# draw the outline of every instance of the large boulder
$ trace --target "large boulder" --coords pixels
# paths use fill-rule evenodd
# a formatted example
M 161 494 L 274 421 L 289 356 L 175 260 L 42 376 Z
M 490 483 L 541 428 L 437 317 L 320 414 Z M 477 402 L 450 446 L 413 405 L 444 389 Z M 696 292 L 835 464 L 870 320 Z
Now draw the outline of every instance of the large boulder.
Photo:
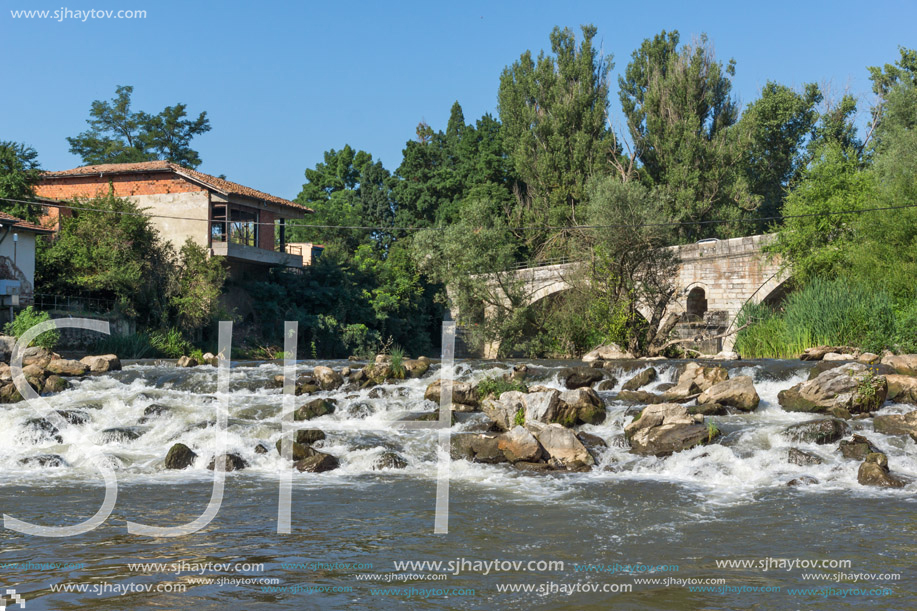
M 716 403 L 733 407 L 743 411 L 754 411 L 758 406 L 760 399 L 750 376 L 736 376 L 738 377 L 719 382 L 706 390 L 697 398 L 698 404 L 711 403 Z
M 521 426 L 515 426 L 509 431 L 503 434 L 498 437 L 498 447 L 503 453 L 507 460 L 512 463 L 523 461 L 530 462 L 535 462 L 542 458 L 543 451 L 542 446 L 534 436 L 528 430 Z
M 199 364 L 197 360 L 189 356 L 182 356 L 176 361 L 176 366 L 180 368 L 189 368 L 198 366 Z
M 603 361 L 621 359 L 633 359 L 634 355 L 614 343 L 611 343 L 597 347 L 585 355 L 582 360 L 586 363 L 592 363 L 596 361 Z
M 169 449 L 164 462 L 165 469 L 178 470 L 184 469 L 192 464 L 197 455 L 187 445 L 180 443 L 176 443 Z
M 122 368 L 120 360 L 118 356 L 114 354 L 105 354 L 107 355 L 89 356 L 83 357 L 80 362 L 88 366 L 90 371 L 96 373 L 111 371 L 121 370 Z
M 846 346 L 819 346 L 806 349 L 799 357 L 801 360 L 808 361 L 821 361 L 826 355 L 831 353 L 836 354 L 858 354 L 859 352 L 855 348 Z
M 917 410 L 904 414 L 898 414 L 882 415 L 876 416 L 873 420 L 873 426 L 875 431 L 887 435 L 908 435 L 917 442 Z
M 858 481 L 861 485 L 883 487 L 899 488 L 904 486 L 905 482 L 894 476 L 889 471 L 887 458 L 885 454 L 881 453 L 871 453 L 866 456 L 864 461 L 860 466 L 857 477 Z
M 689 415 L 683 405 L 671 403 L 648 405 L 636 419 L 625 427 L 625 435 L 629 442 L 634 453 L 645 455 L 666 456 L 702 444 L 711 442 L 720 434 L 716 428 L 703 426 L 703 415 Z
M 298 461 L 310 457 L 315 451 L 311 446 L 296 442 L 297 441 L 291 441 L 291 457 L 293 461 Z M 278 439 L 275 445 L 277 451 L 282 457 L 282 439 Z
M 299 472 L 308 472 L 319 473 L 329 471 L 339 467 L 339 462 L 337 458 L 329 454 L 310 449 L 311 453 L 309 457 L 294 462 L 293 465 Z
M 224 472 L 238 471 L 246 468 L 248 464 L 242 457 L 236 454 L 229 453 L 217 456 L 212 459 L 206 468 L 211 471 L 215 470 L 218 464 L 222 464 Z
M 839 450 L 845 458 L 863 461 L 869 453 L 880 453 L 880 450 L 869 440 L 865 437 L 860 435 L 853 435 L 852 440 L 842 440 L 839 444 Z
M 296 431 L 294 440 L 297 443 L 305 445 L 310 445 L 318 441 L 323 440 L 326 438 L 324 431 L 317 429 L 301 429 Z
M 888 384 L 888 392 L 887 399 L 899 403 L 904 403 L 917 404 L 917 377 L 906 375 L 892 374 L 885 376 Z
M 617 400 L 638 404 L 656 404 L 669 402 L 665 397 L 646 391 L 639 390 L 637 391 L 631 391 L 621 390 L 616 397 Z
M 419 359 L 405 359 L 403 362 L 403 366 L 408 377 L 413 378 L 420 378 L 429 370 L 430 364 L 429 360 L 424 358 Z
M 524 398 L 524 393 L 516 391 L 508 391 L 501 394 L 500 399 L 485 399 L 480 406 L 482 410 L 495 424 L 501 431 L 510 431 L 516 424 L 517 414 L 521 412 L 524 418 L 525 409 Z
M 539 432 L 535 436 L 547 455 L 553 462 L 558 463 L 571 470 L 580 470 L 587 469 L 595 464 L 595 460 L 573 431 L 558 424 L 552 424 L 545 427 Z
M 843 420 L 832 418 L 825 418 L 808 421 L 787 427 L 782 433 L 792 441 L 818 444 L 822 445 L 836 442 L 849 433 L 850 428 Z
M 294 421 L 298 421 L 307 420 L 333 413 L 336 407 L 336 402 L 332 399 L 323 399 L 319 398 L 308 402 L 294 411 Z
M 637 374 L 627 381 L 622 386 L 622 390 L 635 391 L 657 379 L 658 374 L 656 368 L 650 367 Z
M 51 359 L 45 367 L 46 371 L 54 374 L 68 376 L 82 376 L 89 370 L 89 366 L 79 361 L 68 359 Z
M 546 391 L 526 393 L 522 398 L 525 407 L 524 414 L 524 418 L 526 422 L 533 422 L 550 423 L 556 419 L 560 405 L 560 394 L 557 390 L 551 389 Z
M 592 388 L 579 388 L 560 393 L 559 398 L 560 405 L 553 420 L 567 427 L 571 427 L 581 424 L 599 424 L 605 421 L 606 413 L 604 402 Z
M 70 387 L 70 383 L 60 376 L 51 374 L 46 378 L 42 389 L 41 394 L 51 394 L 63 391 Z
M 885 401 L 888 390 L 888 385 L 885 376 L 874 374 L 867 366 L 860 363 L 851 363 L 824 371 L 813 378 L 778 393 L 778 401 L 784 410 L 815 413 L 823 413 L 832 408 L 838 407 L 848 410 L 851 414 L 872 412 L 878 410 Z
M 375 459 L 372 465 L 372 470 L 395 469 L 402 469 L 406 468 L 408 464 L 407 460 L 397 453 L 393 451 L 387 451 Z
M 787 456 L 788 462 L 799 466 L 807 466 L 819 464 L 823 462 L 820 457 L 812 453 L 801 450 L 797 448 L 789 448 Z
M 583 387 L 590 387 L 595 383 L 604 379 L 605 375 L 601 370 L 591 367 L 570 367 L 562 370 L 558 373 L 560 378 L 568 389 L 575 389 Z
M 881 359 L 881 363 L 892 367 L 897 373 L 902 375 L 917 376 L 917 354 L 893 355 L 888 354 Z
M 317 384 L 321 390 L 334 390 L 343 385 L 343 377 L 328 366 L 316 366 L 312 373 L 312 377 L 316 380 Z
M 675 386 L 665 391 L 663 396 L 669 400 L 684 400 L 703 392 L 715 385 L 728 379 L 728 372 L 723 367 L 706 367 L 693 362 L 688 362 L 680 376 Z
M 479 401 L 476 390 L 470 383 L 452 381 L 452 403 L 474 407 L 479 407 Z M 423 397 L 439 405 L 441 392 L 441 380 L 437 379 L 428 386 Z
M 471 433 L 453 435 L 451 441 L 451 457 L 455 460 L 465 459 L 473 462 L 493 464 L 507 462 L 507 458 L 499 446 L 499 437 L 495 435 Z

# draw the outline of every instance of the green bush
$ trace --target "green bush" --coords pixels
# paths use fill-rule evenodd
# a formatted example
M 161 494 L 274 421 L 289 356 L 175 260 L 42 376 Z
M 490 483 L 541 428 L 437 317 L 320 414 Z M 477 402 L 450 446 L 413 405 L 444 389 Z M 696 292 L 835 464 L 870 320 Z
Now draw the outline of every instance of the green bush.
M 842 279 L 832 280 L 814 279 L 802 289 L 790 294 L 786 301 L 782 312 L 777 312 L 762 304 L 745 305 L 737 318 L 738 327 L 750 322 L 750 326 L 737 334 L 735 349 L 745 358 L 794 358 L 807 348 L 820 345 L 846 345 L 877 352 L 901 342 L 902 316 L 896 316 L 892 300 L 885 292 Z
M 181 332 L 177 328 L 173 328 L 167 331 L 155 331 L 150 334 L 150 341 L 153 347 L 162 355 L 168 358 L 177 358 L 187 355 L 194 350 L 194 346 L 184 338 Z
M 49 313 L 34 310 L 32 306 L 28 306 L 27 308 L 20 310 L 12 322 L 6 324 L 4 329 L 5 333 L 14 336 L 18 339 L 27 331 L 38 324 L 51 319 Z M 39 346 L 51 351 L 58 342 L 60 338 L 60 331 L 56 329 L 44 332 L 32 340 L 30 345 L 35 346 Z
M 394 377 L 404 379 L 406 372 L 404 365 L 404 351 L 400 346 L 395 346 L 390 349 L 391 366 Z
M 119 335 L 105 336 L 93 344 L 89 349 L 90 353 L 101 354 L 115 354 L 124 359 L 141 359 L 156 356 L 156 350 L 152 344 L 149 335 L 145 333 L 136 333 L 129 335 Z
M 513 391 L 528 392 L 527 386 L 520 381 L 514 380 L 507 380 L 501 377 L 489 377 L 480 381 L 476 386 L 479 397 L 484 398 L 490 396 L 499 397 L 503 392 Z

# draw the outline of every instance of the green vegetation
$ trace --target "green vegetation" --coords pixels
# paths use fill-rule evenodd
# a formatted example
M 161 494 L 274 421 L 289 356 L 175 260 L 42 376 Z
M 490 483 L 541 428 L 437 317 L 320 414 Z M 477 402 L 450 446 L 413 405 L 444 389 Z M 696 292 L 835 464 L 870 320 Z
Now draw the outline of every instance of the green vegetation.
M 4 332 L 17 338 L 21 338 L 24 333 L 36 325 L 51 319 L 50 315 L 46 312 L 41 312 L 34 310 L 32 306 L 29 306 L 19 311 L 12 322 L 5 325 Z M 54 329 L 42 333 L 36 337 L 30 342 L 29 346 L 39 346 L 48 350 L 52 350 L 60 339 L 60 330 Z
M 713 440 L 721 434 L 721 432 L 716 422 L 714 421 L 709 421 L 706 423 L 707 429 L 707 443 L 712 443 Z
M 671 281 L 678 262 L 664 247 L 709 237 L 728 238 L 768 231 L 778 234 L 769 249 L 791 268 L 797 294 L 779 306 L 749 305 L 743 310 L 737 348 L 745 356 L 791 356 L 816 343 L 852 344 L 865 349 L 917 350 L 917 206 L 917 149 L 917 52 L 902 48 L 896 63 L 868 69 L 877 99 L 866 134 L 856 131 L 857 96 L 831 100 L 812 82 L 795 89 L 765 79 L 760 95 L 743 107 L 731 90 L 738 65 L 718 59 L 705 35 L 686 45 L 676 30 L 646 38 L 632 53 L 615 86 L 609 79 L 614 59 L 600 48 L 598 30 L 589 24 L 579 31 L 554 27 L 544 51 L 525 50 L 494 79 L 499 114 L 467 121 L 457 101 L 443 130 L 420 121 L 393 171 L 368 152 L 345 145 L 327 151 L 321 162 L 308 169 L 297 201 L 316 210 L 314 216 L 286 225 L 287 240 L 324 245 L 322 258 L 301 273 L 277 268 L 256 281 L 228 280 L 219 263 L 190 241 L 174 252 L 152 228 L 131 202 L 107 195 L 87 202 L 105 211 L 64 219 L 60 237 L 39 247 L 36 284 L 42 292 L 87 295 L 111 300 L 149 336 L 151 351 L 173 353 L 212 342 L 215 317 L 232 317 L 245 325 L 240 349 L 251 354 L 275 355 L 283 344 L 283 320 L 299 321 L 300 353 L 318 357 L 372 356 L 388 337 L 411 355 L 436 353 L 446 307 L 456 314 L 471 348 L 497 344 L 501 356 L 572 357 L 611 341 L 639 355 L 675 354 L 671 333 L 678 320 L 665 312 L 679 290 Z M 131 87 L 118 87 L 113 100 L 92 102 L 88 131 L 67 140 L 86 163 L 167 159 L 191 168 L 201 163 L 191 139 L 211 129 L 205 112 L 190 120 L 182 103 L 153 114 L 131 110 Z M 27 200 L 40 173 L 35 151 L 24 144 L 1 142 L 0 147 L 0 196 Z M 570 289 L 532 303 L 522 281 L 508 270 L 559 257 L 586 262 L 567 279 Z M 627 121 L 622 134 L 610 127 L 613 96 Z M 232 313 L 220 311 L 220 295 L 243 296 Z M 1 208 L 27 216 L 36 210 L 7 203 Z M 141 339 L 123 339 L 125 347 L 144 352 Z M 891 210 L 850 215 L 851 211 L 873 207 Z
M 119 86 L 111 102 L 97 100 L 92 103 L 88 123 L 91 128 L 75 137 L 68 137 L 70 152 L 81 157 L 85 164 L 125 163 L 158 160 L 167 160 L 189 168 L 200 166 L 201 160 L 197 152 L 189 147 L 192 137 L 208 132 L 211 128 L 205 112 L 201 113 L 196 120 L 187 119 L 186 104 L 177 103 L 154 115 L 144 112 L 134 112 L 131 108 L 132 86 Z
M 477 393 L 480 398 L 492 397 L 499 398 L 504 392 L 517 391 L 525 393 L 528 392 L 527 386 L 521 381 L 510 379 L 508 380 L 502 377 L 487 377 L 480 381 L 476 387 Z
M 404 365 L 404 350 L 399 346 L 394 346 L 389 350 L 389 354 L 391 361 L 391 366 L 394 378 L 402 379 L 405 377 L 406 371 Z
M 523 408 L 519 408 L 515 414 L 513 422 L 515 426 L 524 426 L 525 422 L 525 413 Z

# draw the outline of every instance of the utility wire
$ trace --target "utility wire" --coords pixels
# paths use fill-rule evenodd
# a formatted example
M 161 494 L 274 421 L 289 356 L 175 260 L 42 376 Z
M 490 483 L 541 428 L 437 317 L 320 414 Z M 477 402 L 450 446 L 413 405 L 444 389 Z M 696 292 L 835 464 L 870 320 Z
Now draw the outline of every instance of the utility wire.
M 837 211 L 819 212 L 790 215 L 780 215 L 732 219 L 717 219 L 694 221 L 675 221 L 654 223 L 577 225 L 568 226 L 536 225 L 504 228 L 511 231 L 575 229 L 629 228 L 688 226 L 736 223 L 755 223 L 793 219 L 856 214 L 917 208 L 917 204 Z M 141 212 L 108 210 L 67 204 L 55 204 L 39 201 L 22 200 L 0 197 L 0 201 L 41 206 L 48 208 L 67 208 L 72 210 L 98 212 L 114 214 L 189 221 L 210 222 L 241 222 L 249 224 L 274 226 L 273 222 L 237 221 L 216 221 L 209 219 L 152 214 Z M 341 229 L 384 231 L 415 231 L 429 229 L 443 231 L 447 227 L 393 226 L 361 226 L 339 225 L 285 224 L 287 228 Z

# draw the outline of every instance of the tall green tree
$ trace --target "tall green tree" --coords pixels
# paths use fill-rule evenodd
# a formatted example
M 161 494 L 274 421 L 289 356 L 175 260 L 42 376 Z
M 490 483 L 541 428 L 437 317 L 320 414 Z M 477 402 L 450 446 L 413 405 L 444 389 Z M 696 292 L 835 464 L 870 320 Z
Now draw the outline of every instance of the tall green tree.
M 34 195 L 33 189 L 40 179 L 41 171 L 36 150 L 24 144 L 8 141 L 0 141 L 0 198 L 6 198 L 21 201 L 15 202 L 0 200 L 0 210 L 19 218 L 34 221 L 42 215 L 39 207 L 20 202 L 33 199 Z
M 744 151 L 744 168 L 751 192 L 762 198 L 757 216 L 772 217 L 777 216 L 792 181 L 798 179 L 808 160 L 804 146 L 812 134 L 819 116 L 817 108 L 823 97 L 817 85 L 808 83 L 800 93 L 774 82 L 768 82 L 762 90 L 760 97 L 748 105 L 739 122 L 738 129 L 744 132 L 748 143 Z M 766 224 L 760 224 L 757 231 L 766 229 Z
M 85 164 L 94 164 L 139 162 L 155 160 L 167 160 L 189 168 L 195 168 L 201 164 L 199 153 L 190 147 L 192 138 L 210 131 L 211 127 L 205 111 L 196 118 L 187 118 L 187 106 L 181 103 L 167 107 L 156 115 L 131 109 L 133 86 L 117 86 L 114 98 L 110 101 L 93 101 L 90 108 L 89 129 L 74 137 L 67 137 L 71 152 L 81 157 Z
M 582 38 L 578 45 L 573 31 L 555 27 L 550 36 L 552 55 L 540 52 L 536 60 L 528 50 L 501 74 L 498 97 L 504 144 L 523 188 L 519 190 L 513 223 L 517 225 L 560 227 L 560 230 L 529 230 L 519 236 L 526 241 L 530 249 L 547 253 L 566 250 L 573 233 L 563 228 L 582 222 L 576 211 L 585 197 L 585 184 L 591 176 L 609 171 L 611 161 L 618 153 L 614 137 L 608 128 L 608 74 L 613 65 L 611 56 L 602 56 L 592 45 L 598 30 L 590 25 L 582 27 Z
M 713 235 L 730 235 L 739 230 L 736 226 L 696 224 L 715 219 L 740 219 L 757 208 L 761 198 L 752 194 L 742 163 L 742 152 L 747 144 L 740 131 L 731 129 L 738 119 L 738 109 L 732 94 L 731 78 L 735 72 L 734 60 L 724 65 L 717 61 L 706 36 L 702 36 L 697 44 L 679 46 L 678 31 L 663 33 L 644 41 L 619 80 L 619 93 L 633 143 L 647 182 L 658 188 L 668 203 L 669 220 L 685 222 L 678 233 L 681 240 L 692 240 Z

